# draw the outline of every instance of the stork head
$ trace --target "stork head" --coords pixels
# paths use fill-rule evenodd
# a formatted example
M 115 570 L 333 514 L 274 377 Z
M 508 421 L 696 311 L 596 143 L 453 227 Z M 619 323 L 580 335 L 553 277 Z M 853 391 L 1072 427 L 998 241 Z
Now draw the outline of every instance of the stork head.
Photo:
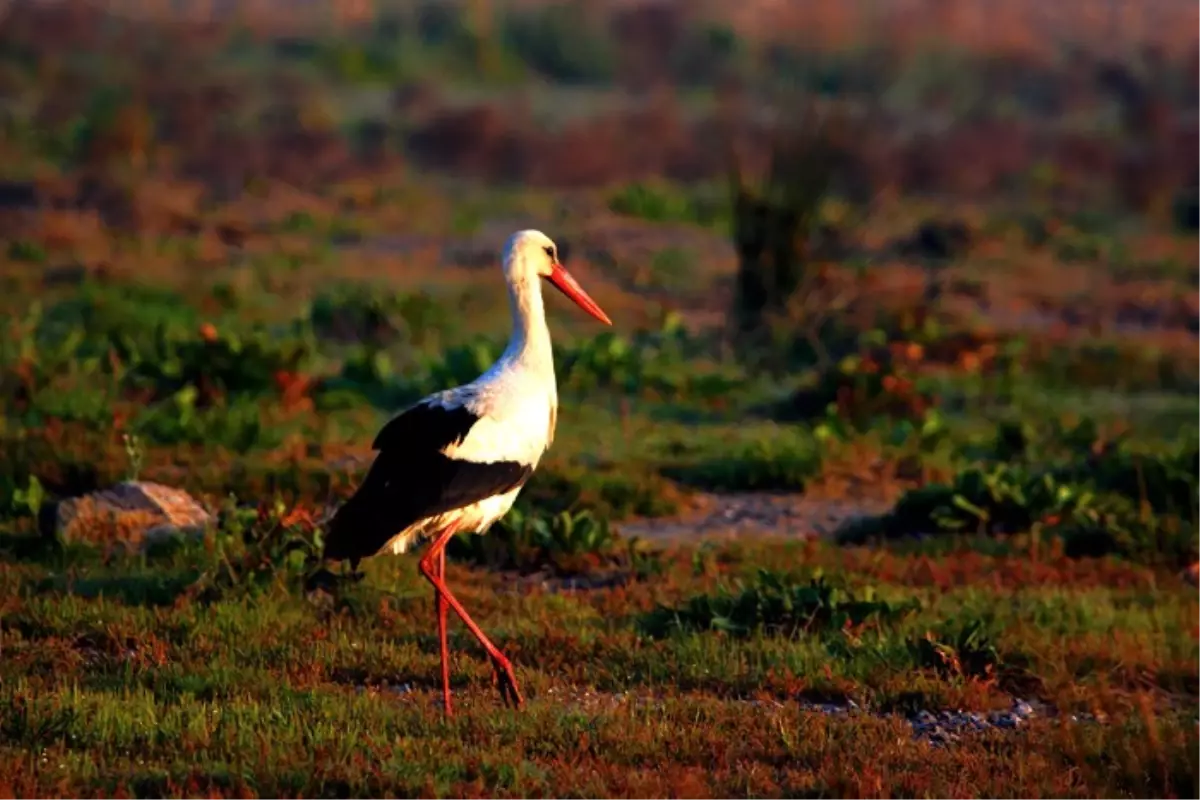
M 612 325 L 611 320 L 560 263 L 557 245 L 547 236 L 538 230 L 524 230 L 513 234 L 507 241 L 503 256 L 503 265 L 505 276 L 510 285 L 518 287 L 531 284 L 539 278 L 545 278 L 586 312 L 607 325 Z

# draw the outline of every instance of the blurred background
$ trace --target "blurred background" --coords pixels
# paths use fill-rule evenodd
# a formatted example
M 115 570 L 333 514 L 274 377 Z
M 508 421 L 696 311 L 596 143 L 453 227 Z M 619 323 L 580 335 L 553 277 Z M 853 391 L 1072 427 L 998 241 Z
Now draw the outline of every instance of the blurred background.
M 0 795 L 425 796 L 1197 796 L 1199 372 L 1198 5 L 1194 0 L 430 0 L 0 2 Z M 488 668 L 454 627 L 456 721 L 443 724 L 429 592 L 409 555 L 366 560 L 358 584 L 318 571 L 324 516 L 361 481 L 384 420 L 425 393 L 475 379 L 503 350 L 511 323 L 497 258 L 506 236 L 530 226 L 549 233 L 571 272 L 615 321 L 608 329 L 548 292 L 560 403 L 555 440 L 511 512 L 485 536 L 457 537 L 448 549 L 450 585 L 517 665 L 531 708 L 511 717 L 496 705 Z
M 34 478 L 52 495 L 74 496 L 135 472 L 200 491 L 329 499 L 352 486 L 380 420 L 425 392 L 474 378 L 500 352 L 509 325 L 495 258 L 512 230 L 538 226 L 560 242 L 572 269 L 618 324 L 609 332 L 552 300 L 560 382 L 572 406 L 554 478 L 531 490 L 553 508 L 591 506 L 617 517 L 674 512 L 693 489 L 811 489 L 815 480 L 874 509 L 934 480 L 953 481 L 996 425 L 1086 424 L 1095 448 L 1127 429 L 1173 441 L 1197 416 L 1197 4 L 1183 0 L 857 0 L 853 2 L 488 1 L 438 2 L 5 2 L 0 30 L 0 207 L 5 311 L 14 332 L 4 346 L 6 497 L 23 497 Z

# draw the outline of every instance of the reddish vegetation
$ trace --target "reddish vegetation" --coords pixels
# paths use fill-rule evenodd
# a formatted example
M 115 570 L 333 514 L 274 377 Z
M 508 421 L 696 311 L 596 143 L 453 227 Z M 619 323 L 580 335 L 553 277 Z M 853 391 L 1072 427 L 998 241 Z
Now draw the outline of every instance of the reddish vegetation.
M 125 21 L 114 36 L 97 6 L 74 4 L 21 4 L 10 11 L 1 36 L 6 46 L 34 49 L 45 79 L 35 122 L 46 130 L 57 130 L 88 109 L 107 76 L 68 73 L 56 67 L 69 49 L 108 52 L 117 47 L 129 57 L 127 74 L 114 85 L 108 110 L 82 148 L 83 174 L 75 189 L 37 191 L 37 200 L 99 210 L 109 224 L 161 231 L 188 224 L 201 197 L 230 200 L 252 180 L 279 179 L 299 187 L 323 185 L 378 166 L 389 155 L 385 143 L 397 120 L 383 117 L 368 124 L 357 152 L 335 127 L 322 119 L 321 98 L 304 80 L 279 74 L 262 87 L 272 106 L 254 134 L 229 122 L 257 114 L 254 97 L 237 77 L 212 68 L 224 31 L 218 26 Z M 1054 67 L 1039 53 L 1011 54 L 979 69 L 984 92 L 1017 91 L 1020 80 L 1039 82 L 1054 108 L 1041 120 L 960 115 L 948 125 L 932 124 L 938 106 L 917 112 L 931 123 L 914 134 L 912 122 L 867 100 L 868 116 L 848 146 L 868 169 L 875 191 L 951 193 L 966 196 L 991 195 L 1022 180 L 1038 164 L 1053 164 L 1052 189 L 1065 201 L 1094 197 L 1097 187 L 1108 187 L 1136 209 L 1152 209 L 1195 181 L 1200 143 L 1196 122 L 1167 95 L 1162 76 L 1184 70 L 1182 55 L 1161 47 L 1146 56 L 1146 76 L 1094 56 L 1077 55 L 1067 67 Z M 530 125 L 519 106 L 448 107 L 426 92 L 399 92 L 397 109 L 415 123 L 406 143 L 415 158 L 430 166 L 480 178 L 558 186 L 596 185 L 659 174 L 684 180 L 725 175 L 727 165 L 722 131 L 731 130 L 743 149 L 761 156 L 767 133 L 758 123 L 684 113 L 663 81 L 640 107 L 607 112 L 551 132 Z M 671 39 L 688 22 L 685 15 L 645 9 L 615 17 L 613 28 L 630 32 L 622 50 L 634 73 L 662 75 L 661 38 Z M 1113 100 L 1123 109 L 1122 136 L 1074 132 L 1052 122 L 1066 112 L 1096 109 Z M 893 42 L 877 57 L 900 66 L 904 47 Z M 170 59 L 145 43 L 170 40 Z M 148 183 L 143 172 L 151 166 L 159 178 Z

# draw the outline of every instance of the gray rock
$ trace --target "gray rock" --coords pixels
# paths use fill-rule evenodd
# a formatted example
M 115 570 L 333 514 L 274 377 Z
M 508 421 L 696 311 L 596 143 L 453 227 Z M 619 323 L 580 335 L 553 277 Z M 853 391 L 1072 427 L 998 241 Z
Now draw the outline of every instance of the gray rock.
M 1016 699 L 1013 704 L 1012 713 L 1023 719 L 1029 718 L 1035 716 L 1036 712 L 1034 708 L 1027 701 Z
M 106 489 L 76 498 L 69 498 L 59 503 L 55 513 L 55 536 L 65 542 L 77 541 L 99 544 L 120 543 L 134 548 L 142 547 L 176 536 L 201 537 L 213 518 L 197 501 L 184 491 L 153 482 L 123 482 Z

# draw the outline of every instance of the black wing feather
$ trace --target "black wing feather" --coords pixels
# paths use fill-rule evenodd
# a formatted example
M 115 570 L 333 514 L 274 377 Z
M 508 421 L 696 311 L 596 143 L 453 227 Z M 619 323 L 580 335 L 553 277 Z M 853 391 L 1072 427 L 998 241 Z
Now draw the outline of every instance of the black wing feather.
M 379 452 L 366 477 L 354 495 L 332 516 L 326 536 L 325 555 L 329 559 L 361 558 L 376 554 L 394 535 L 418 520 L 465 506 L 521 486 L 532 473 L 532 467 L 513 461 L 482 463 L 454 459 L 440 452 L 451 444 L 462 443 L 479 417 L 463 406 L 448 408 L 421 402 L 389 421 L 374 439 L 373 448 Z
M 378 433 L 372 444 L 373 450 L 400 449 L 412 451 L 439 451 L 452 444 L 460 444 L 480 418 L 463 405 L 448 408 L 423 402 L 409 408 L 389 421 Z

